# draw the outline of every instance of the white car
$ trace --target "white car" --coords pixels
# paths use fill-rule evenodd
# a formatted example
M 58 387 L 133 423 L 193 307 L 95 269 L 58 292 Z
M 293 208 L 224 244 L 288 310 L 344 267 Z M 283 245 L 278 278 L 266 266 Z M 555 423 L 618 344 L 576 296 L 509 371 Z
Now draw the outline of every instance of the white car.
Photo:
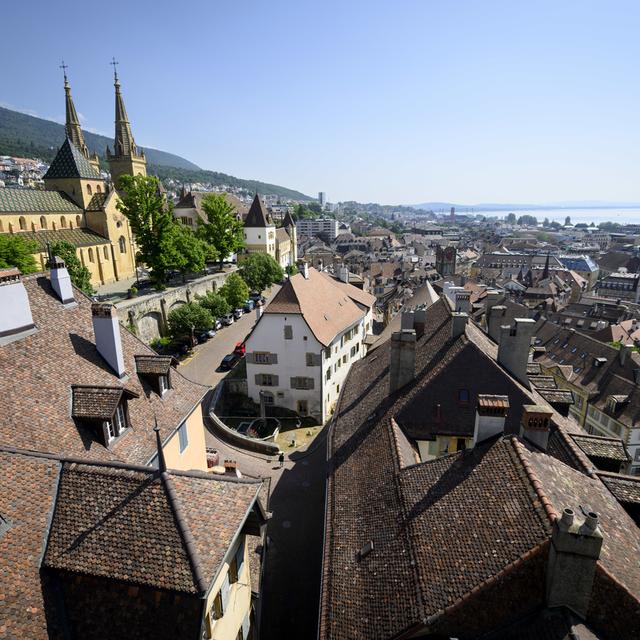
M 230 313 L 223 316 L 222 321 L 223 325 L 228 326 L 234 323 L 234 315 Z

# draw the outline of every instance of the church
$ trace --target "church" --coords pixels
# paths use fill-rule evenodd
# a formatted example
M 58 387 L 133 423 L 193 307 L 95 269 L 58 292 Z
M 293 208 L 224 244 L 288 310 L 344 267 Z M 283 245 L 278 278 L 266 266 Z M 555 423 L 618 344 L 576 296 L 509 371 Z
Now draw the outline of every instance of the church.
M 0 233 L 20 234 L 37 243 L 36 260 L 44 271 L 47 267 L 47 243 L 66 241 L 76 247 L 76 253 L 82 264 L 88 268 L 94 287 L 132 277 L 135 273 L 135 252 L 133 235 L 128 220 L 117 209 L 118 195 L 113 186 L 121 175 L 146 175 L 146 159 L 144 153 L 135 143 L 122 96 L 117 72 L 114 70 L 115 102 L 115 137 L 113 149 L 107 148 L 107 159 L 111 175 L 111 184 L 101 176 L 98 156 L 89 152 L 82 132 L 65 69 L 64 84 L 66 107 L 65 139 L 44 177 L 45 190 L 0 189 Z

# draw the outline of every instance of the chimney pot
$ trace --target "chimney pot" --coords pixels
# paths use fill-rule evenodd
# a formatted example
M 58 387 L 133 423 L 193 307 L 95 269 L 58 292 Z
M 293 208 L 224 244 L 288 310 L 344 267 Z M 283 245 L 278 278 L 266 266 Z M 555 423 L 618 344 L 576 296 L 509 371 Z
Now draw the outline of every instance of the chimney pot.
M 52 287 L 63 304 L 69 304 L 75 302 L 70 276 L 63 260 L 57 256 L 51 256 L 49 265 L 50 271 L 50 278 Z
M 93 324 L 96 346 L 97 349 L 100 354 L 110 366 L 119 378 L 122 378 L 125 374 L 124 358 L 117 312 L 115 306 L 107 303 L 93 303 L 92 308 Z

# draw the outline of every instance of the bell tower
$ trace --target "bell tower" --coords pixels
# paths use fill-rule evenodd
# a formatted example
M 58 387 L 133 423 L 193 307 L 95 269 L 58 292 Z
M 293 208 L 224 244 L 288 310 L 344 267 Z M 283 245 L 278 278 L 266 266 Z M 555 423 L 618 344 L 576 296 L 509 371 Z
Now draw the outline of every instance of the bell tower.
M 107 156 L 112 180 L 115 186 L 120 176 L 125 175 L 147 175 L 146 166 L 146 158 L 144 152 L 136 146 L 120 89 L 120 84 L 117 72 L 117 63 L 114 58 L 111 63 L 114 68 L 115 108 L 115 135 L 113 153 L 107 146 Z

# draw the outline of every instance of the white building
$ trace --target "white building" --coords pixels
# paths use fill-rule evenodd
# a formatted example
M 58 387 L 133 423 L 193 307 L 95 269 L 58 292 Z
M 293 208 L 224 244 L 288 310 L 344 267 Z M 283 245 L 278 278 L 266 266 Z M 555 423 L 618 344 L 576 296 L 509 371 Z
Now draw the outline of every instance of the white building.
M 364 337 L 372 331 L 372 313 L 375 297 L 354 286 L 305 265 L 302 272 L 290 278 L 267 307 L 246 341 L 246 358 L 248 394 L 256 402 L 260 402 L 261 390 L 266 403 L 286 407 L 302 415 L 312 415 L 324 423 L 330 417 L 351 364 L 365 355 Z
M 296 221 L 296 228 L 299 235 L 312 236 L 325 235 L 327 240 L 331 243 L 337 237 L 339 229 L 339 225 L 338 221 L 332 218 L 303 218 Z

